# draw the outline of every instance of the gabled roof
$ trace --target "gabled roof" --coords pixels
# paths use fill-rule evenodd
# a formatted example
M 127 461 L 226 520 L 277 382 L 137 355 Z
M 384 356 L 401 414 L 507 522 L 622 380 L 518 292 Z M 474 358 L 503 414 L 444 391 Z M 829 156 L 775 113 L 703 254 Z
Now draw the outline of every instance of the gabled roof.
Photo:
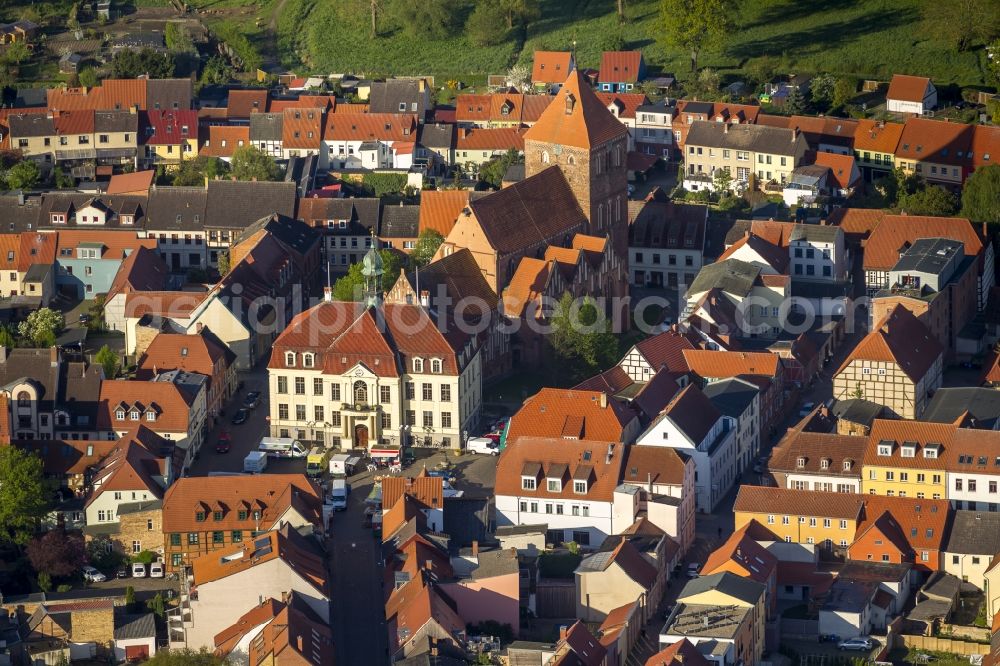
M 506 316 L 521 318 L 530 312 L 529 308 L 534 307 L 533 315 L 537 320 L 544 316 L 541 299 L 548 294 L 550 280 L 556 267 L 553 261 L 524 257 L 519 262 L 516 270 L 503 292 L 503 309 Z
M 924 77 L 898 74 L 893 74 L 885 99 L 915 102 L 923 102 L 927 90 L 930 85 L 931 81 L 928 77 Z
M 147 194 L 153 182 L 155 175 L 155 170 L 146 170 L 123 174 L 116 174 L 112 175 L 105 193 L 108 195 L 129 194 Z
M 1000 552 L 1000 513 L 984 511 L 956 510 L 953 514 L 951 527 L 948 538 L 943 546 L 943 550 L 948 553 L 953 553 L 979 555 L 990 558 Z
M 648 487 L 649 484 L 658 485 L 683 485 L 685 470 L 688 459 L 684 457 L 674 448 L 662 446 L 633 445 L 626 448 L 621 482 Z
M 666 406 L 654 423 L 662 418 L 668 418 L 696 447 L 702 443 L 722 416 L 715 406 L 695 384 L 689 384 L 682 389 Z
M 759 375 L 769 377 L 775 377 L 779 371 L 780 357 L 768 352 L 735 352 L 694 349 L 683 351 L 685 361 L 692 372 L 706 379 L 711 378 L 733 377 L 743 375 Z
M 867 450 L 869 441 L 867 437 L 824 433 L 804 432 L 791 428 L 775 448 L 768 463 L 768 468 L 775 471 L 800 474 L 820 474 L 826 476 L 843 476 L 860 478 L 862 466 Z
M 605 663 L 607 651 L 588 629 L 584 623 L 578 620 L 562 635 L 555 654 L 548 663 L 554 666 L 600 666 Z
M 273 182 L 218 180 L 213 180 L 208 182 L 205 215 L 206 226 L 226 228 L 242 230 L 263 218 L 276 214 L 289 218 L 294 217 L 296 201 L 296 182 Z
M 531 79 L 533 83 L 556 84 L 562 84 L 566 79 L 573 65 L 573 57 L 571 52 L 559 51 L 535 51 L 533 57 L 533 65 Z
M 385 477 L 382 481 L 382 504 L 385 509 L 392 509 L 403 495 L 415 498 L 422 505 L 428 509 L 443 509 L 443 478 L 435 476 L 428 476 L 425 469 L 423 474 L 413 477 Z
M 227 114 L 230 119 L 249 119 L 252 113 L 259 113 L 267 111 L 268 99 L 268 90 L 256 89 L 254 90 L 230 90 L 228 95 Z
M 466 303 L 471 304 L 479 299 L 492 310 L 498 306 L 498 297 L 489 285 L 470 250 L 463 248 L 438 259 L 419 269 L 419 277 L 415 271 L 404 276 L 414 291 L 419 283 L 421 291 L 428 291 L 430 307 L 444 312 L 444 304 L 438 302 L 439 297 L 451 298 L 451 307 L 467 299 Z M 479 321 L 479 312 L 470 312 L 468 316 Z
M 725 571 L 725 572 L 700 576 L 687 582 L 678 595 L 678 600 L 681 601 L 708 592 L 714 591 L 752 606 L 760 600 L 766 591 L 765 585 L 754 580 Z
M 733 257 L 739 249 L 745 247 L 754 253 L 768 266 L 780 274 L 785 273 L 789 259 L 787 251 L 753 233 L 749 233 L 730 246 L 716 261 L 721 262 Z
M 472 200 L 469 206 L 491 246 L 503 255 L 555 239 L 562 241 L 561 236 L 574 233 L 585 225 L 586 219 L 561 169 L 554 165 L 526 179 L 483 198 Z
M 197 112 L 192 110 L 150 110 L 141 115 L 140 143 L 151 145 L 179 145 L 189 140 L 197 140 L 199 130 Z
M 558 93 L 538 120 L 524 135 L 525 141 L 530 141 L 588 149 L 627 135 L 627 128 L 613 116 L 597 97 L 578 70 L 573 70 Z
M 705 243 L 705 230 L 708 207 L 700 204 L 685 204 L 647 199 L 643 201 L 628 201 L 629 231 L 629 246 L 638 248 L 703 250 Z
M 876 495 L 864 495 L 864 509 L 862 519 L 859 523 L 855 540 L 859 539 L 864 533 L 874 525 L 879 524 L 883 530 L 897 529 L 900 537 L 914 550 L 940 550 L 947 537 L 947 530 L 950 524 L 951 509 L 948 500 L 934 500 L 898 497 L 887 497 Z M 885 519 L 888 512 L 891 523 Z
M 106 295 L 106 301 L 111 300 L 114 296 L 124 293 L 161 290 L 166 286 L 169 275 L 169 269 L 155 248 L 150 248 L 144 245 L 140 245 L 123 260 Z
M 860 172 L 856 170 L 855 159 L 853 155 L 843 155 L 834 153 L 822 152 L 816 153 L 815 164 L 828 167 L 833 178 L 836 182 L 838 187 L 842 189 L 848 189 L 856 185 L 860 178 Z
M 638 82 L 643 59 L 641 51 L 603 51 L 601 60 L 599 78 L 600 82 Z
M 163 498 L 163 485 L 153 477 L 167 477 L 168 460 L 153 452 L 134 437 L 126 437 L 119 440 L 117 445 L 101 462 L 94 472 L 91 483 L 93 488 L 87 500 L 88 506 L 102 494 L 109 491 L 134 491 L 145 490 L 158 499 Z
M 500 456 L 497 468 L 495 494 L 522 497 L 577 499 L 604 502 L 611 502 L 618 484 L 624 457 L 623 444 L 604 441 L 561 439 L 557 437 L 542 437 L 526 436 L 509 443 Z M 563 482 L 561 491 L 550 491 L 547 484 L 541 479 L 550 474 L 562 476 Z M 536 490 L 525 490 L 522 486 L 522 476 L 533 476 L 537 479 Z M 587 490 L 585 494 L 575 493 L 572 481 L 587 481 Z
M 506 127 L 497 128 L 458 128 L 455 149 L 465 151 L 473 150 L 484 151 L 505 151 L 513 149 L 519 152 L 524 150 L 524 130 L 520 128 Z
M 420 195 L 419 228 L 420 232 L 431 229 L 446 237 L 454 226 L 462 210 L 468 206 L 471 194 L 468 190 L 461 189 L 454 190 L 424 190 Z
M 566 389 L 544 388 L 525 401 L 521 408 L 511 418 L 507 436 L 510 443 L 523 436 L 561 438 L 565 440 L 596 440 L 610 442 L 621 442 L 625 428 L 636 418 L 635 413 L 626 406 L 600 392 Z
M 141 421 L 158 432 L 188 433 L 191 406 L 189 402 L 190 396 L 173 382 L 164 381 L 114 380 L 106 380 L 101 383 L 100 400 L 97 416 L 97 429 L 114 431 L 127 429 L 136 422 L 130 419 L 130 412 L 138 408 Z M 155 421 L 146 422 L 146 412 L 151 409 L 155 414 Z M 125 419 L 118 420 L 115 412 L 121 407 L 125 412 Z
M 773 487 L 742 485 L 739 489 L 733 509 L 736 513 L 748 513 L 799 516 L 826 517 L 850 520 L 857 520 L 862 516 L 862 504 L 868 496 L 856 494 L 840 493 L 826 493 Z
M 203 374 L 211 378 L 215 371 L 216 364 L 229 365 L 235 358 L 234 354 L 213 336 L 209 337 L 207 330 L 203 330 L 200 334 L 159 333 L 148 346 L 137 363 L 136 377 L 140 379 L 148 379 L 158 372 L 176 369 Z
M 896 150 L 904 128 L 903 123 L 897 123 L 866 119 L 857 120 L 854 137 L 854 147 L 856 151 L 868 151 L 886 154 L 893 154 Z
M 621 536 L 609 536 L 598 551 L 585 557 L 577 568 L 577 573 L 590 573 L 606 571 L 612 564 L 616 564 L 624 573 L 636 583 L 647 590 L 651 589 L 657 577 L 657 569 L 645 559 L 636 547 L 632 544 L 628 538 Z
M 942 355 L 943 349 L 940 344 L 923 323 L 901 305 L 896 305 L 851 352 L 835 374 L 839 374 L 855 361 L 877 361 L 894 363 L 916 384 Z
M 703 266 L 697 274 L 688 289 L 688 294 L 696 294 L 708 291 L 712 289 L 718 289 L 739 298 L 748 296 L 757 282 L 762 270 L 760 266 L 734 258 L 730 258 Z
M 974 130 L 973 126 L 962 123 L 954 123 L 918 117 L 913 117 L 906 120 L 895 154 L 897 159 L 901 159 L 951 165 L 968 169 L 970 162 L 968 153 L 971 147 Z
M 388 113 L 366 113 L 364 114 L 328 114 L 323 129 L 323 140 L 328 142 L 333 141 L 381 141 L 385 142 L 402 141 L 416 141 L 417 119 L 414 114 Z
M 963 242 L 966 255 L 976 257 L 982 251 L 983 243 L 969 219 L 954 217 L 939 217 L 904 215 L 886 215 L 879 221 L 875 218 L 876 223 L 864 247 L 863 260 L 865 271 L 889 271 L 899 259 L 900 253 L 915 241 L 922 238 L 945 238 Z
M 233 650 L 243 637 L 260 626 L 273 620 L 286 605 L 281 602 L 269 597 L 260 604 L 244 614 L 238 620 L 215 635 L 214 644 L 216 654 L 221 657 L 227 656 Z
M 729 571 L 766 585 L 770 577 L 776 573 L 778 559 L 759 543 L 755 536 L 751 536 L 748 532 L 764 527 L 752 520 L 736 531 L 707 557 L 701 571 L 702 576 Z
M 645 662 L 645 666 L 710 666 L 710 663 L 694 645 L 684 637 L 678 642 L 672 644 L 652 656 Z
M 334 662 L 334 651 L 332 629 L 294 592 L 290 592 L 289 601 L 261 631 L 258 638 L 252 641 L 249 646 L 249 663 L 261 664 L 272 658 L 274 664 L 284 666 L 315 666 L 321 664 L 329 664 Z
M 232 157 L 237 149 L 245 145 L 250 145 L 250 127 L 243 125 L 226 126 L 220 125 L 212 125 L 201 128 L 199 154 L 214 157 Z M 255 117 L 262 114 L 254 114 Z
M 689 368 L 684 356 L 684 351 L 696 349 L 687 337 L 672 329 L 662 332 L 644 339 L 637 343 L 634 348 L 655 371 L 663 367 L 674 372 L 687 372 Z

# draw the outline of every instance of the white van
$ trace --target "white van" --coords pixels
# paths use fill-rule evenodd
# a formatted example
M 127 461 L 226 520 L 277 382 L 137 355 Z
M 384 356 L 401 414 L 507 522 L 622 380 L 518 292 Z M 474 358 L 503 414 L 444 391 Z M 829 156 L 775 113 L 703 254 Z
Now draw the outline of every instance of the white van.
M 254 474 L 258 474 L 264 472 L 267 466 L 268 458 L 267 459 L 268 454 L 263 451 L 251 451 L 246 457 L 244 461 L 244 472 Z
M 285 437 L 263 437 L 257 449 L 272 457 L 293 458 L 302 458 L 307 456 L 308 450 L 297 440 Z
M 500 454 L 499 445 L 490 438 L 481 437 L 469 439 L 466 444 L 466 448 L 469 452 L 492 455 L 496 456 Z
M 140 562 L 132 563 L 132 577 L 137 578 L 142 578 L 146 577 L 146 565 Z
M 346 510 L 347 506 L 347 501 L 349 489 L 345 480 L 341 478 L 336 478 L 331 481 L 330 503 L 335 511 L 339 511 Z
M 164 567 L 163 562 L 157 561 L 150 564 L 149 571 L 149 576 L 152 578 L 164 578 Z

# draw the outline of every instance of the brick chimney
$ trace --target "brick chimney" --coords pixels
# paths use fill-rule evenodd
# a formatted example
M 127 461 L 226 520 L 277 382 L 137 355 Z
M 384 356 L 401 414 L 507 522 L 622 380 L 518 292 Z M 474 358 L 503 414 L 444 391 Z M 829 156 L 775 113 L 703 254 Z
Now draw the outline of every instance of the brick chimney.
M 477 539 L 472 542 L 472 557 L 478 560 L 479 552 L 479 543 Z
M 569 626 L 565 625 L 561 625 L 559 629 L 559 634 L 560 640 L 566 640 L 568 637 Z

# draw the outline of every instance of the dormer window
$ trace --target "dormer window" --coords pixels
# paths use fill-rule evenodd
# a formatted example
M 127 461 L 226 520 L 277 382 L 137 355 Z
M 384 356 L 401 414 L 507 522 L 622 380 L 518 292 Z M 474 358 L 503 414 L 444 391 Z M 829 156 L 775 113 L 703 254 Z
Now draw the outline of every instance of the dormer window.
M 147 422 L 155 422 L 157 417 L 156 412 L 151 409 L 146 411 L 145 418 Z
M 805 467 L 806 463 L 806 457 L 800 455 L 797 459 L 796 464 L 797 468 L 801 469 Z
M 51 222 L 54 224 L 61 224 L 66 222 L 66 215 L 62 213 L 51 213 Z
M 891 456 L 893 452 L 893 442 L 883 440 L 883 441 L 878 444 L 877 453 L 880 456 Z
M 587 494 L 587 482 L 582 480 L 574 480 L 573 487 L 574 493 L 579 494 Z
M 916 455 L 916 450 L 917 446 L 916 442 L 904 442 L 901 448 L 901 457 L 908 458 L 914 458 Z
M 416 373 L 423 373 L 424 369 L 424 363 L 423 359 L 419 358 L 415 358 L 413 361 L 413 371 Z
M 535 490 L 537 481 L 535 477 L 531 477 L 524 476 L 522 479 L 522 490 Z
M 135 421 L 139 421 L 140 419 L 140 413 L 138 409 L 134 409 L 130 411 L 129 416 L 130 420 Z
M 846 472 L 851 471 L 853 464 L 851 460 L 844 460 L 843 462 L 842 469 Z
M 937 459 L 939 456 L 940 443 L 928 443 L 923 449 L 923 457 L 929 459 Z
M 435 374 L 440 374 L 442 371 L 442 363 L 441 359 L 431 359 L 431 372 Z
M 820 469 L 824 470 L 828 470 L 830 467 L 831 460 L 827 458 L 823 458 L 820 462 Z
M 126 416 L 126 414 L 125 410 L 121 409 L 117 409 L 115 413 L 115 418 L 120 421 L 125 420 Z
M 196 522 L 204 522 L 206 519 L 206 513 L 203 511 L 197 511 L 196 514 Z
M 249 512 L 244 509 L 242 509 L 238 511 L 238 520 L 243 521 L 247 520 L 249 516 Z
M 295 367 L 296 363 L 296 354 L 293 352 L 285 352 L 285 363 L 286 367 Z
M 547 490 L 550 492 L 562 492 L 562 479 L 557 479 L 547 478 Z
M 122 225 L 131 225 L 134 223 L 134 219 L 132 215 L 121 215 L 119 219 Z
M 310 368 L 314 367 L 314 354 L 310 353 L 305 353 L 302 355 L 303 367 Z

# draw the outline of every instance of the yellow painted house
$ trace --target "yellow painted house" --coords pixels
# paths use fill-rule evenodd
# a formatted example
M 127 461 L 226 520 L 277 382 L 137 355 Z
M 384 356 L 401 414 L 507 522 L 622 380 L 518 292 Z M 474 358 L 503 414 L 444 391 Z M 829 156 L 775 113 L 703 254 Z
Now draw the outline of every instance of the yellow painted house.
M 757 664 L 761 662 L 765 645 L 766 613 L 766 590 L 765 585 L 751 579 L 739 576 L 730 572 L 724 572 L 699 577 L 686 584 L 678 596 L 678 602 L 687 606 L 722 607 L 739 607 L 751 609 L 747 622 L 743 623 L 734 639 L 734 645 L 738 655 L 745 664 Z
M 945 454 L 950 444 L 956 428 L 953 424 L 877 419 L 872 426 L 862 468 L 862 493 L 893 497 L 907 497 L 919 499 L 944 499 L 948 497 L 947 478 L 948 459 Z
M 145 147 L 143 158 L 147 166 L 153 167 L 160 165 L 171 167 L 179 165 L 182 161 L 194 159 L 198 156 L 198 121 L 197 112 L 192 110 L 152 110 L 143 113 L 143 122 L 141 142 Z
M 862 514 L 864 495 L 853 493 L 819 492 L 773 487 L 751 486 L 745 485 L 740 488 L 734 507 L 735 529 L 739 530 L 752 520 L 756 520 L 787 542 L 818 545 L 829 550 L 835 547 L 846 547 L 853 542 Z

